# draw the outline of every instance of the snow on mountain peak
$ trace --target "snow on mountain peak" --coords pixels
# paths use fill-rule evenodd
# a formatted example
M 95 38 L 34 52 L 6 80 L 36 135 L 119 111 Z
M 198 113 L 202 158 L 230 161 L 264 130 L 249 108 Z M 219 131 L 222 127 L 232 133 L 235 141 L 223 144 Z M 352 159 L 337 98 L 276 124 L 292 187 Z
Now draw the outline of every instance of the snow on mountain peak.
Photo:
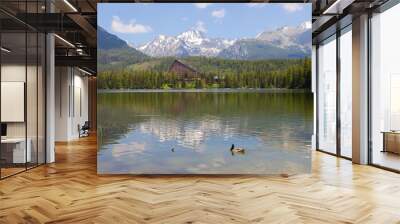
M 256 39 L 268 43 L 272 44 L 281 48 L 287 48 L 291 47 L 302 48 L 306 49 L 308 44 L 311 43 L 311 35 L 309 35 L 311 26 L 311 22 L 307 21 L 296 27 L 286 26 L 270 31 L 266 31 L 261 33 L 257 35 Z
M 203 38 L 205 36 L 204 32 L 201 31 L 196 29 L 191 29 L 189 30 L 184 32 L 177 36 L 179 38 Z
M 287 31 L 291 28 L 288 26 L 284 26 L 282 27 L 278 30 Z
M 197 29 L 191 29 L 173 37 L 174 36 L 166 37 L 161 35 L 154 40 L 138 48 L 140 50 L 148 55 L 157 57 L 164 56 L 185 56 L 189 55 L 194 56 L 216 56 L 223 49 L 233 44 L 232 40 L 220 39 L 218 38 L 212 39 L 205 37 L 205 33 Z
M 259 34 L 254 38 L 245 38 L 237 40 L 218 38 L 207 38 L 203 31 L 193 28 L 181 33 L 176 36 L 170 36 L 160 35 L 155 39 L 137 48 L 144 53 L 154 57 L 175 56 L 202 56 L 213 57 L 218 56 L 221 51 L 233 45 L 241 40 L 252 40 L 267 44 L 271 44 L 281 48 L 302 49 L 307 52 L 310 47 L 311 39 L 310 28 L 311 30 L 311 21 L 306 21 L 296 27 L 286 26 L 270 31 L 266 31 Z
M 191 29 L 193 30 L 189 30 L 185 32 L 184 32 L 177 36 L 177 39 L 179 39 L 183 41 L 198 45 L 202 43 L 204 39 L 206 39 L 204 34 L 202 31 Z

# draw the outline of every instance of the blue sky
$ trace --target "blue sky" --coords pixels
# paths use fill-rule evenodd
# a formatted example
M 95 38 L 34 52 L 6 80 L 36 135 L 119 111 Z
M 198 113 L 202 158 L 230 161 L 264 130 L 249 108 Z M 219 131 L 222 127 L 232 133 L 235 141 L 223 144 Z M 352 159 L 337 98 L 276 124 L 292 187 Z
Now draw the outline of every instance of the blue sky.
M 196 28 L 204 31 L 208 37 L 218 37 L 234 39 L 248 37 L 254 37 L 262 31 L 275 29 L 284 26 L 296 26 L 306 21 L 311 21 L 311 4 L 279 3 L 181 3 L 100 3 L 98 6 L 98 24 L 110 32 L 127 41 L 134 46 L 140 45 L 152 40 L 160 34 L 174 36 L 191 28 Z

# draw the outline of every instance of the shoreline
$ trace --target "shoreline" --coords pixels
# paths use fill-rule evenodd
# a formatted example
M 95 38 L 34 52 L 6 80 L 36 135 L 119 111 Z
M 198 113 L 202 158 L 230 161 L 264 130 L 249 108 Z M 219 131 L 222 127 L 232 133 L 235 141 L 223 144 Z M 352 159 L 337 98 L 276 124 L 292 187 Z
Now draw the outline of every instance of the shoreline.
M 214 89 L 98 89 L 97 92 L 100 93 L 127 93 L 132 92 L 144 93 L 149 92 L 147 93 L 162 92 L 173 92 L 171 93 L 177 92 L 175 93 L 182 92 L 205 92 L 214 93 L 212 92 L 218 93 L 251 92 L 255 92 L 255 93 L 259 92 L 270 93 L 311 93 L 311 89 L 296 89 L 274 88 L 261 88 L 263 89 L 257 88 L 216 88 Z

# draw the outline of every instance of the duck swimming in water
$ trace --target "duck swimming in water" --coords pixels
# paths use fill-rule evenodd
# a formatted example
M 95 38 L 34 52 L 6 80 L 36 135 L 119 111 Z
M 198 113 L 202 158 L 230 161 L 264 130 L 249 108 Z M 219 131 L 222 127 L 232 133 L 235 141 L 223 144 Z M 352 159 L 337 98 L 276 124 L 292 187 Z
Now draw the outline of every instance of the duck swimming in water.
M 230 150 L 232 154 L 232 155 L 237 154 L 245 154 L 245 149 L 243 148 L 235 148 L 234 144 L 233 143 L 230 149 Z

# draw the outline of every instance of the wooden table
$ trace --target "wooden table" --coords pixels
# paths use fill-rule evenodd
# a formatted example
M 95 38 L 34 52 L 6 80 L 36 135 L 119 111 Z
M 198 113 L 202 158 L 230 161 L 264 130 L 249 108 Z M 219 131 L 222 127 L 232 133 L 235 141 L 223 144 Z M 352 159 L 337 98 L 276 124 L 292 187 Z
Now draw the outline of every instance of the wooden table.
M 382 152 L 389 152 L 393 153 L 400 154 L 400 131 L 385 131 L 380 133 L 383 133 L 383 148 Z

